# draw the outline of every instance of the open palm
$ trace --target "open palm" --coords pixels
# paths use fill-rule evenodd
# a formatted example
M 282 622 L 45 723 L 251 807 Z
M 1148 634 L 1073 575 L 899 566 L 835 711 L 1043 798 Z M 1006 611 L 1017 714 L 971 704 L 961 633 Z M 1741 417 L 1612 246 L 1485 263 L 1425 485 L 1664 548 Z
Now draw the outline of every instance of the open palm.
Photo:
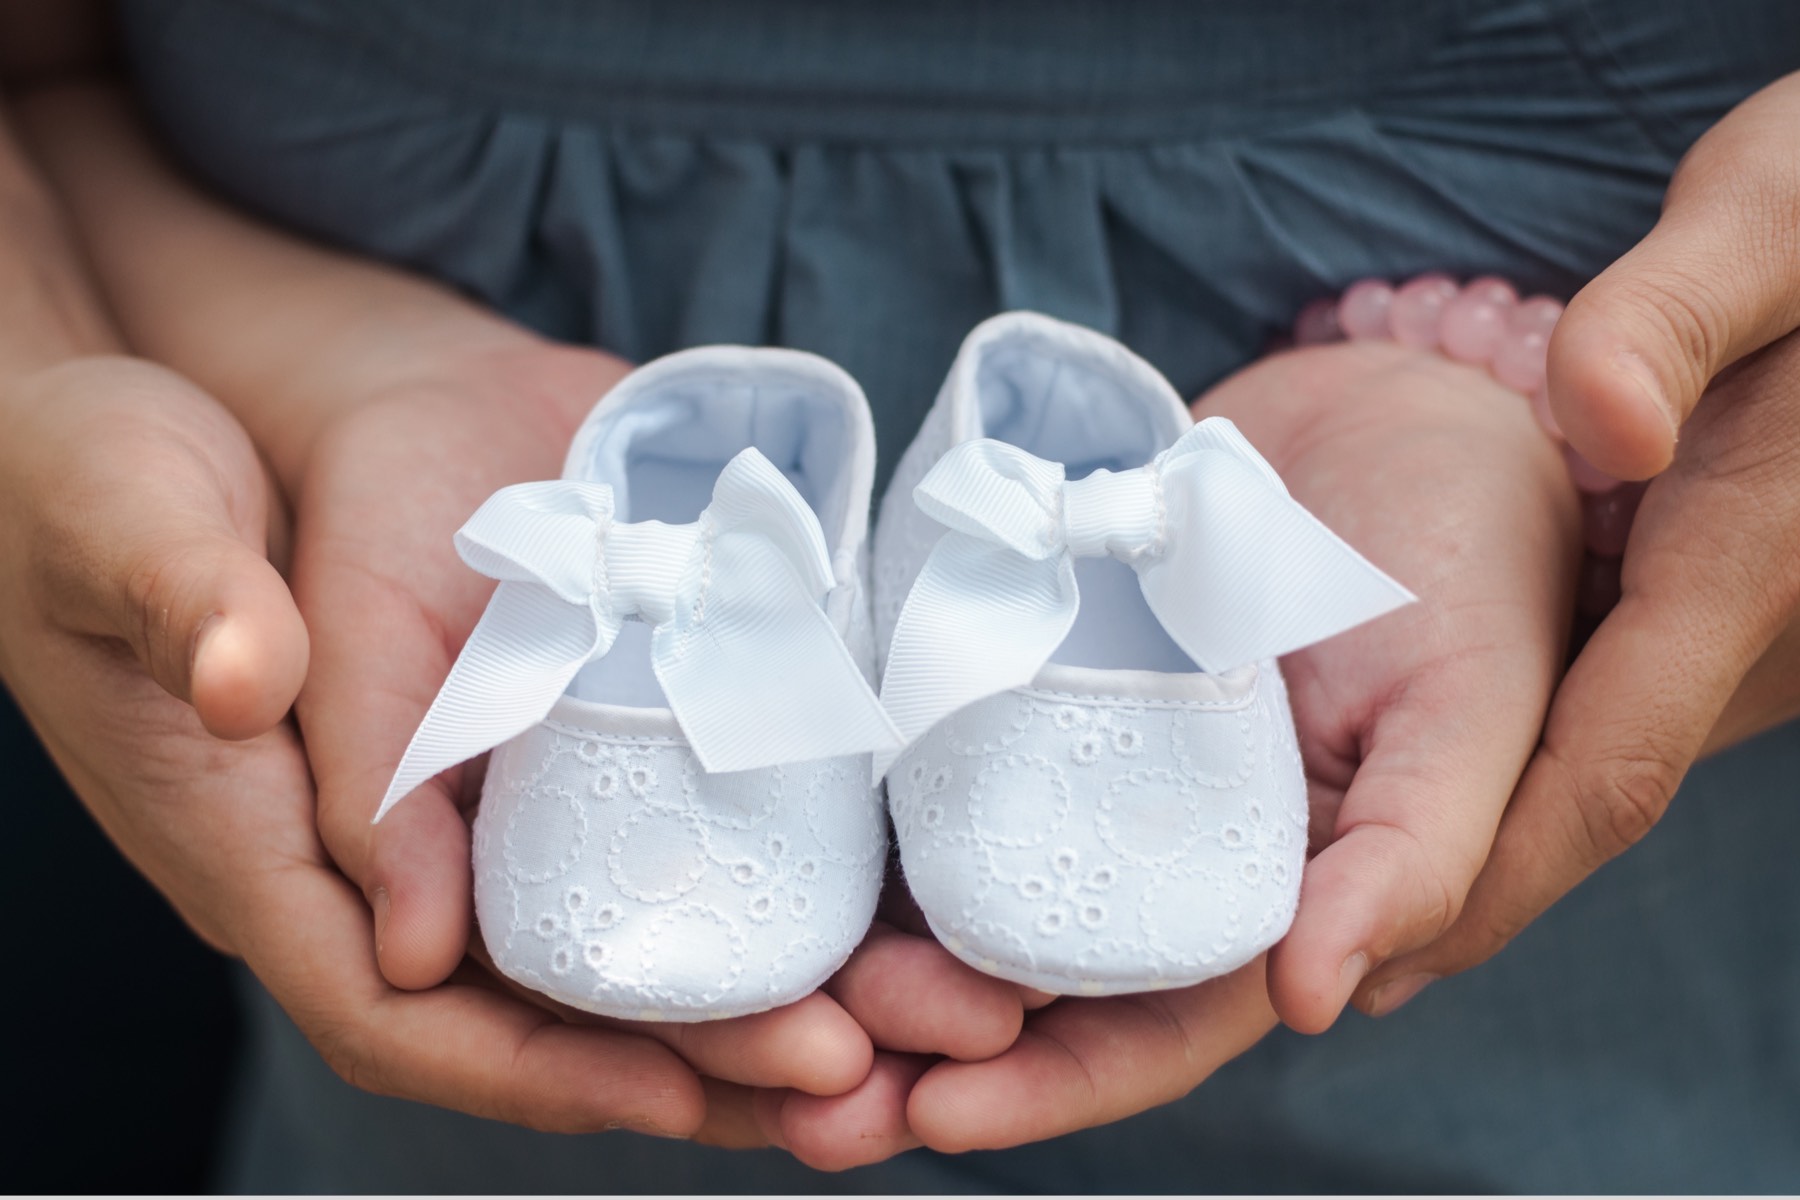
M 504 348 L 472 351 L 411 371 L 388 374 L 319 435 L 297 496 L 295 593 L 314 640 L 313 666 L 297 709 L 320 794 L 319 829 L 336 862 L 370 900 L 382 973 L 397 987 L 432 989 L 458 970 L 473 943 L 469 835 L 466 817 L 479 791 L 476 765 L 454 770 L 427 784 L 376 827 L 369 821 L 404 748 L 484 607 L 493 584 L 465 568 L 453 553 L 452 534 L 491 493 L 509 483 L 555 477 L 573 430 L 595 402 L 628 369 L 621 361 L 593 351 L 523 339 Z M 896 1065 L 876 1059 L 865 1021 L 885 1048 L 980 1057 L 1006 1046 L 1018 1028 L 1020 1005 L 1012 989 L 975 975 L 930 944 L 882 928 L 827 990 L 782 1009 L 736 1020 L 692 1025 L 603 1021 L 564 1009 L 516 988 L 519 998 L 576 1023 L 629 1030 L 663 1041 L 709 1078 L 707 1138 L 735 1145 L 806 1138 L 808 1130 L 785 1131 L 784 1102 L 753 1107 L 750 1086 L 838 1096 L 864 1085 L 882 1089 Z M 891 1002 L 903 979 L 909 989 L 928 979 L 943 1018 L 929 1035 Z M 840 1154 L 828 1129 L 813 1157 Z M 865 1139 L 856 1154 L 882 1153 Z M 910 1031 L 888 1028 L 903 1015 Z
M 1179 1097 L 1282 1020 L 1307 1032 L 1328 1027 L 1372 965 L 1430 940 L 1452 921 L 1492 842 L 1498 819 L 1532 750 L 1561 667 L 1578 556 L 1576 499 L 1558 455 L 1535 426 L 1525 401 L 1476 370 L 1389 344 L 1355 343 L 1292 352 L 1257 363 L 1215 387 L 1196 406 L 1197 416 L 1228 415 L 1281 473 L 1298 500 L 1421 598 L 1422 603 L 1284 659 L 1313 802 L 1312 849 L 1295 926 L 1269 955 L 1227 978 L 1182 991 L 1100 999 L 1064 999 L 1030 1014 L 1016 1046 L 987 1063 L 941 1063 L 925 1073 L 908 1098 L 908 1119 L 927 1144 L 950 1151 L 1013 1145 L 1117 1119 Z

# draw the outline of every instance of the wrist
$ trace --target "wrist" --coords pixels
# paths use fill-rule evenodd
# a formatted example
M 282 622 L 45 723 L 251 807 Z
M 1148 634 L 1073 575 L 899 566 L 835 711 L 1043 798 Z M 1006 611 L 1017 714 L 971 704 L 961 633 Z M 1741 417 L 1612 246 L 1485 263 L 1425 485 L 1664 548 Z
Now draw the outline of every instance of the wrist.
M 1301 346 L 1340 341 L 1391 341 L 1487 371 L 1495 381 L 1526 399 L 1539 427 L 1563 457 L 1569 479 L 1581 497 L 1584 557 L 1577 593 L 1577 606 L 1584 617 L 1602 617 L 1619 599 L 1621 561 L 1644 484 L 1619 481 L 1598 469 L 1567 443 L 1549 405 L 1546 369 L 1548 343 L 1564 309 L 1561 302 L 1543 295 L 1522 300 L 1509 282 L 1489 275 L 1460 286 L 1445 274 L 1426 274 L 1396 288 L 1382 280 L 1366 279 L 1352 285 L 1341 297 L 1317 300 L 1304 308 L 1295 322 L 1294 341 Z

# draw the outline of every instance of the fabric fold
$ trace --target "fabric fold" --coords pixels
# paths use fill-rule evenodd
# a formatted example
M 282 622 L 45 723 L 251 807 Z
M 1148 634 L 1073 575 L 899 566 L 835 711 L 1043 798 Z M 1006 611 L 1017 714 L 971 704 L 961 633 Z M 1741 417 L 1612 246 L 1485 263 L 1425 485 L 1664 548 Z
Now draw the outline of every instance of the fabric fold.
M 982 438 L 953 447 L 929 472 L 913 493 L 921 510 L 948 528 L 928 557 L 899 615 L 883 681 L 882 699 L 906 746 L 950 713 L 987 696 L 1028 684 L 1050 659 L 1075 622 L 1080 602 L 1073 559 L 1110 555 L 1134 567 L 1146 602 L 1162 627 L 1203 672 L 1217 673 L 1300 649 L 1412 602 L 1416 598 L 1351 548 L 1289 496 L 1278 475 L 1228 419 L 1212 418 L 1200 423 L 1144 467 L 1066 482 L 1063 467 L 1001 442 Z M 877 779 L 899 755 L 876 753 Z
M 678 723 L 708 772 L 738 771 L 896 748 L 897 733 L 821 605 L 834 582 L 823 532 L 807 501 L 761 453 L 749 448 L 732 459 L 717 480 L 712 503 L 692 525 L 616 522 L 610 486 L 566 481 L 516 485 L 492 496 L 457 535 L 457 549 L 469 566 L 502 582 L 415 735 L 374 817 L 377 822 L 411 791 L 443 770 L 491 749 L 542 720 L 582 667 L 610 652 L 625 619 L 651 623 L 650 662 Z

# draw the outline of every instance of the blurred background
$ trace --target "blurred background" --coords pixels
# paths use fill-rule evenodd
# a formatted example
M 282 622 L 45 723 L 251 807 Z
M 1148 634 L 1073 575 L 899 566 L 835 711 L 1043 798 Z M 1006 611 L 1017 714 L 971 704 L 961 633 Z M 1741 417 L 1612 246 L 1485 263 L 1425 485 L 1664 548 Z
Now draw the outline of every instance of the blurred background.
M 12 915 L 11 985 L 4 989 L 4 1026 L 13 1040 L 11 1082 L 8 1165 L 0 1183 L 7 1192 L 195 1192 L 209 1189 L 239 1038 L 239 1016 L 231 997 L 229 963 L 204 945 L 107 840 L 66 786 L 6 692 L 0 688 L 0 756 L 14 828 L 0 845 L 0 910 Z

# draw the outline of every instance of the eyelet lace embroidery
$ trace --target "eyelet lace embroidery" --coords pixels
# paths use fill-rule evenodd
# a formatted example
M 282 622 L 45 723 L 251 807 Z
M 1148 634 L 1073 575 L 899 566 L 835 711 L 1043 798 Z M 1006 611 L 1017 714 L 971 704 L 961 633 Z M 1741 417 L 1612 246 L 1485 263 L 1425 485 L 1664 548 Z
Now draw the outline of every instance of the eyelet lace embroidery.
M 1291 922 L 1305 850 L 1308 804 L 1284 683 L 1273 663 L 1266 663 L 1252 692 L 1238 706 L 1145 704 L 1016 691 L 974 704 L 934 729 L 903 758 L 890 776 L 890 803 L 908 882 L 935 929 L 971 954 L 1023 972 L 1081 982 L 1192 982 L 1234 969 L 1271 944 Z
M 477 912 L 489 951 L 500 969 L 519 982 L 581 1008 L 751 1011 L 792 995 L 796 979 L 816 982 L 835 969 L 859 941 L 873 913 L 886 856 L 879 798 L 868 788 L 866 758 L 853 758 L 710 776 L 680 741 L 607 737 L 548 721 L 495 751 L 473 833 Z

